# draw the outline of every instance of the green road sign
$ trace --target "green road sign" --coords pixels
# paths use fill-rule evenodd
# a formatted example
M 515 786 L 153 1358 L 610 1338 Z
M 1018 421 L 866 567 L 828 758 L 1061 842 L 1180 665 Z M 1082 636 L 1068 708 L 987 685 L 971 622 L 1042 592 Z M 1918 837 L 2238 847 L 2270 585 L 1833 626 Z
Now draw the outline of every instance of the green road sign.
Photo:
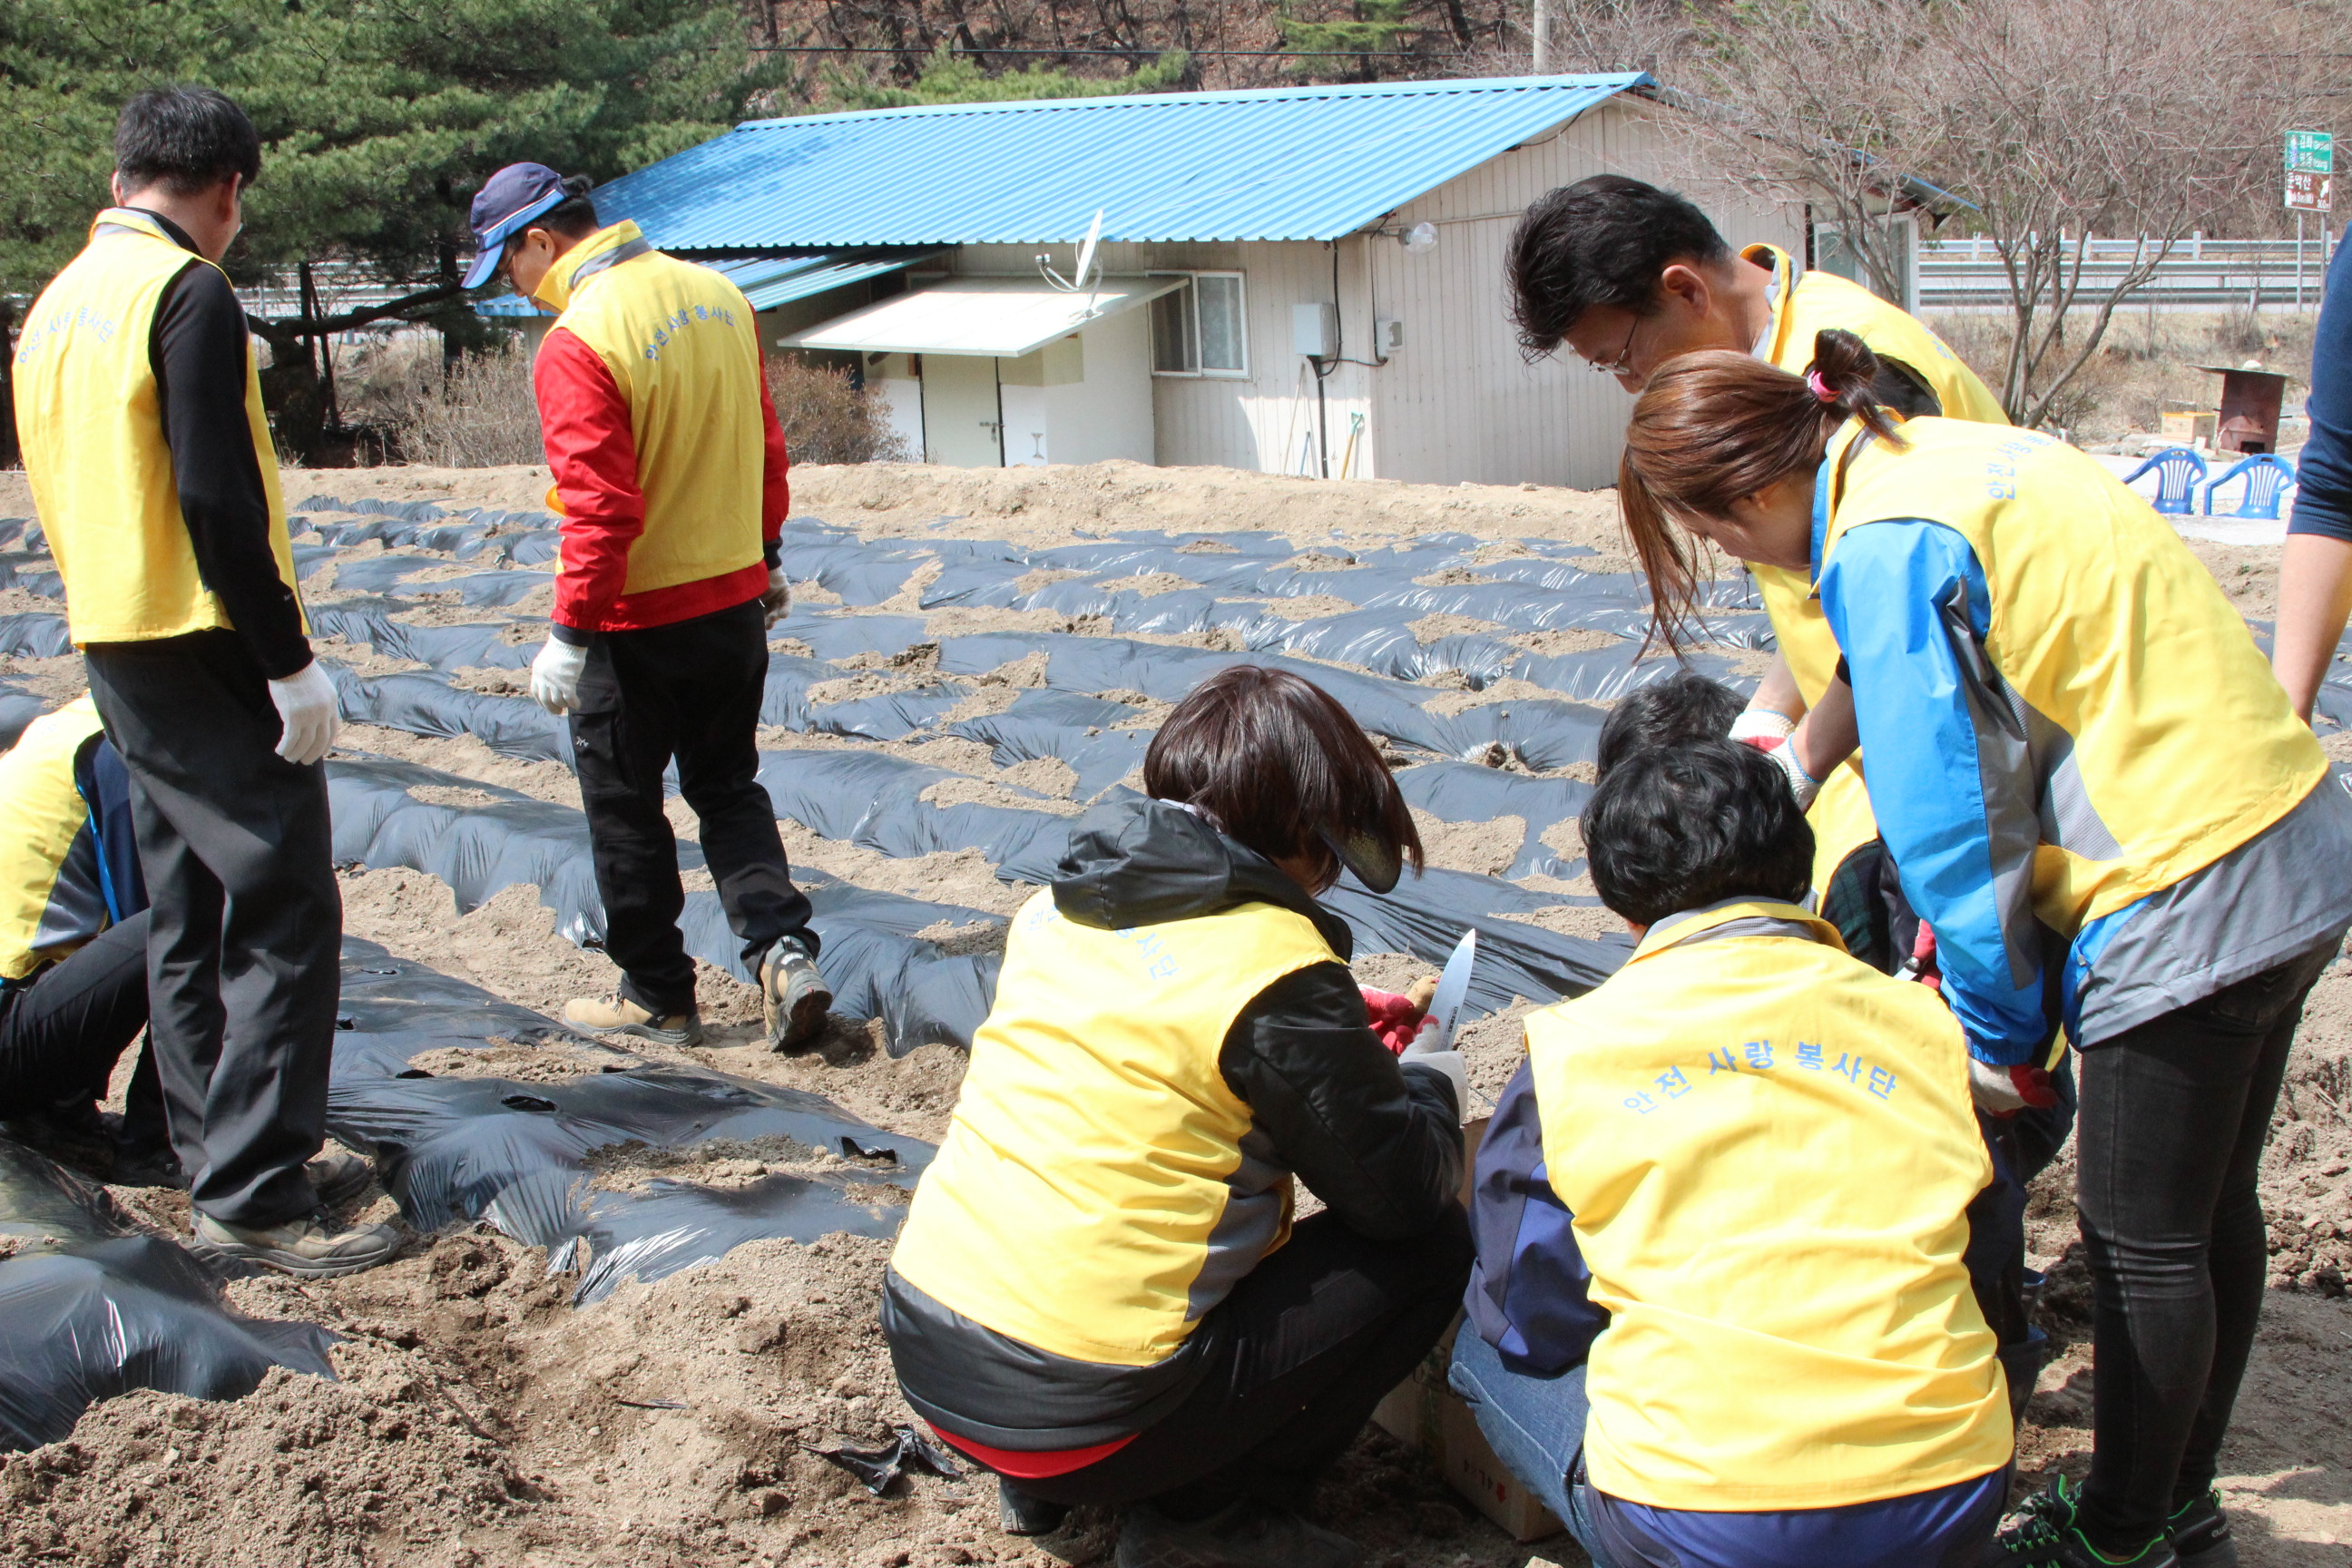
M 2323 174 L 2333 174 L 2332 132 L 2290 131 L 2284 134 L 2284 166 L 2287 172 Z

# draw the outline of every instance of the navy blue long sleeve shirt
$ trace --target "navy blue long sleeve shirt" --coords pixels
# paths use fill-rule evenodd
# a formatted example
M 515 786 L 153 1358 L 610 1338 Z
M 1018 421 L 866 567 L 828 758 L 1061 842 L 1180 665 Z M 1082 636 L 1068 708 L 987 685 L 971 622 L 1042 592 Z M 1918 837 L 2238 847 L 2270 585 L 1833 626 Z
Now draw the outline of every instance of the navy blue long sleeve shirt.
M 2329 268 L 2315 334 L 2313 372 L 2307 406 L 2311 433 L 2297 465 L 2299 485 L 2288 529 L 2289 533 L 2317 534 L 2352 542 L 2352 243 L 2340 243 Z

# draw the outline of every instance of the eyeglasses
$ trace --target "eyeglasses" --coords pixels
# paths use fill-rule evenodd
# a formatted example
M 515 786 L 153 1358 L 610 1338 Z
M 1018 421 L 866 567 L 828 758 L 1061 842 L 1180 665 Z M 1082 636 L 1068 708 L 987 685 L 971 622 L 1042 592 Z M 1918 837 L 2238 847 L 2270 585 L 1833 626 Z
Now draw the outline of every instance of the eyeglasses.
M 519 252 L 525 236 L 518 234 L 510 237 L 501 243 L 500 258 L 493 275 L 516 292 L 522 292 L 512 273 L 512 263 Z
M 1630 356 L 1643 320 L 1637 316 L 1633 321 L 1621 353 L 1610 362 L 1586 361 L 1586 367 L 1594 374 L 1613 376 L 1621 375 L 1630 370 Z

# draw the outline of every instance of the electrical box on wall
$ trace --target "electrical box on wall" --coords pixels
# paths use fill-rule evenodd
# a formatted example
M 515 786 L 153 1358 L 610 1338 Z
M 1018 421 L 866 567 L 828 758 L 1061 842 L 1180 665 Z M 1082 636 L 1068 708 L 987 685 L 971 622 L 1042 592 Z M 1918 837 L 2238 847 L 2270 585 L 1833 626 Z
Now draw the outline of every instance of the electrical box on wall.
M 1295 303 L 1292 309 L 1293 353 L 1310 358 L 1333 359 L 1338 355 L 1338 320 L 1336 305 L 1328 302 Z
M 1404 345 L 1404 330 L 1402 321 L 1392 318 L 1376 319 L 1374 331 L 1374 353 L 1376 358 L 1387 359 L 1400 353 Z

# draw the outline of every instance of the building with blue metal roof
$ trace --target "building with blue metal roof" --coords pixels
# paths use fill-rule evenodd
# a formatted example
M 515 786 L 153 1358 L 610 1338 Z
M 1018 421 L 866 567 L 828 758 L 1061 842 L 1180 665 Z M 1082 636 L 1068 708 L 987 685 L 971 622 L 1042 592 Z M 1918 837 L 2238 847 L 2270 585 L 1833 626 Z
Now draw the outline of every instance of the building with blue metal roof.
M 1626 173 L 1692 191 L 1734 242 L 1770 241 L 1803 252 L 1804 216 L 1691 181 L 1681 111 L 1656 100 L 1646 75 L 1619 74 L 1427 81 L 921 107 L 759 121 L 605 184 L 593 194 L 603 216 L 635 219 L 656 246 L 722 268 L 746 290 L 771 346 L 845 366 L 884 399 L 912 453 L 961 466 L 1129 459 L 1341 477 L 1595 486 L 1612 482 L 1627 400 L 1612 381 L 1572 363 L 1524 361 L 1505 315 L 1503 245 L 1520 211 L 1548 190 L 1599 172 Z M 1078 245 L 1093 228 L 1092 271 L 1075 290 Z

